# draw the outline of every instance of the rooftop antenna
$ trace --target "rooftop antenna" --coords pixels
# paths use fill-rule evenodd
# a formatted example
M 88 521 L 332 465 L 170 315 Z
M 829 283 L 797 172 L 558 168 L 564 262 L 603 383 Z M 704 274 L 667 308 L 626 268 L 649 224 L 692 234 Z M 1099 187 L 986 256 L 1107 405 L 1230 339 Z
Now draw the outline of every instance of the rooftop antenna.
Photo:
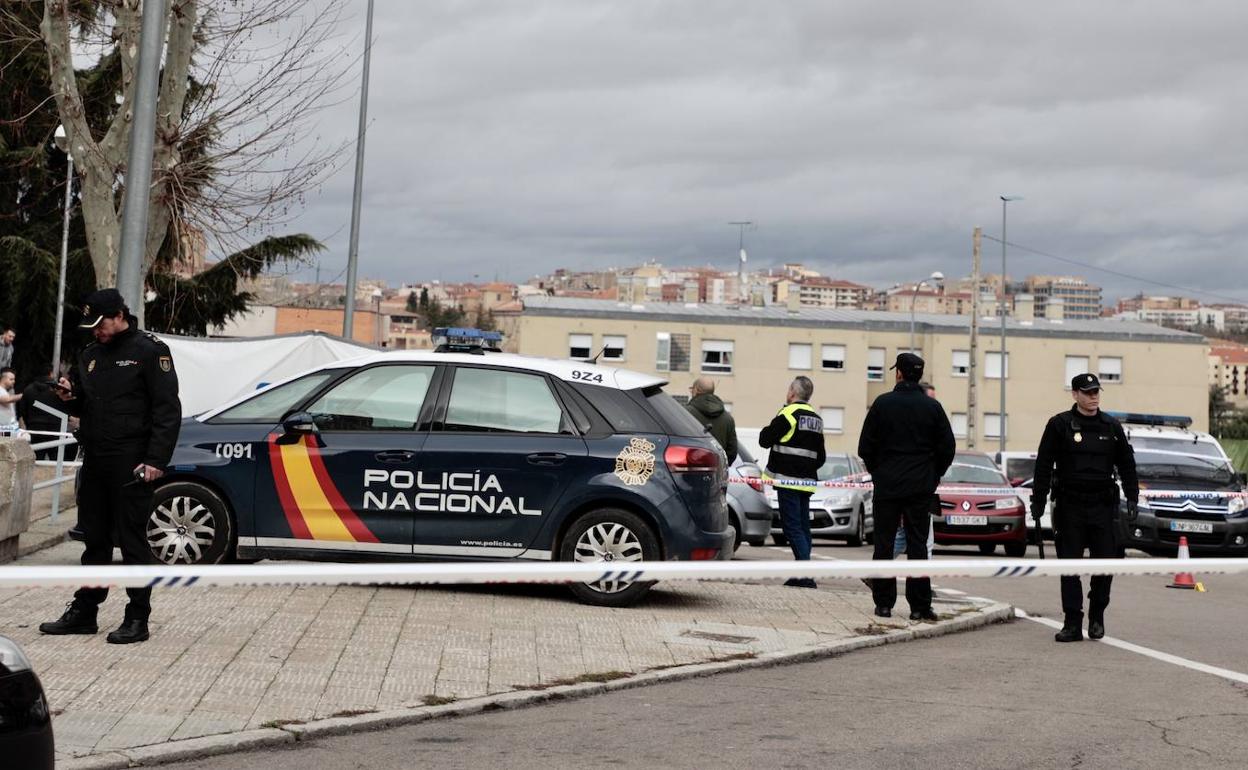
M 748 289 L 746 285 L 746 270 L 747 254 L 744 248 L 744 232 L 747 227 L 753 228 L 754 223 L 751 221 L 734 221 L 727 223 L 731 226 L 737 226 L 739 229 L 739 254 L 738 277 L 738 298 L 740 303 L 744 304 L 748 298 Z

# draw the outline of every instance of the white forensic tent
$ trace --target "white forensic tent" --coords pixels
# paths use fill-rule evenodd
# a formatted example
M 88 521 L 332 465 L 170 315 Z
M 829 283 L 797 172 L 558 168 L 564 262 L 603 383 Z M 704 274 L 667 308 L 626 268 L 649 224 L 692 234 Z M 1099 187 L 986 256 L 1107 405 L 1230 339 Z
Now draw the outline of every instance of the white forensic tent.
M 178 376 L 183 416 L 193 416 L 252 391 L 265 384 L 276 382 L 325 364 L 377 352 L 378 348 L 318 332 L 251 338 L 204 338 L 157 334 L 170 348 Z

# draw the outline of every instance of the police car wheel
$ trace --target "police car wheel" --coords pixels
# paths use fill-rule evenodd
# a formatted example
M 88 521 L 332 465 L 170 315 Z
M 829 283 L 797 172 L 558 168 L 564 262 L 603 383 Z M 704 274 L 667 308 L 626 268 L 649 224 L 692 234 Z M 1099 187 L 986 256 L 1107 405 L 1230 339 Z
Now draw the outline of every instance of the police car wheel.
M 607 508 L 591 512 L 574 521 L 562 540 L 559 553 L 560 560 L 565 561 L 610 563 L 626 573 L 628 562 L 660 559 L 660 551 L 658 542 L 650 527 L 637 515 L 625 510 Z M 641 599 L 653 585 L 653 581 L 632 581 L 625 579 L 612 579 L 571 585 L 570 589 L 577 599 L 588 604 L 617 607 L 630 605 Z
M 1006 557 L 1017 558 L 1026 556 L 1027 544 L 1024 540 L 1019 542 L 1007 543 L 1004 547 Z
M 730 524 L 733 530 L 734 535 L 733 546 L 733 553 L 736 553 L 739 549 L 742 542 L 742 532 L 740 523 L 735 513 L 730 513 Z
M 168 564 L 182 564 L 219 563 L 225 561 L 232 552 L 236 536 L 233 521 L 223 500 L 209 488 L 192 482 L 174 482 L 156 489 L 146 531 L 150 551 L 159 561 Z
M 996 545 L 992 543 L 982 543 L 978 545 L 978 549 L 982 555 L 992 555 L 996 549 Z

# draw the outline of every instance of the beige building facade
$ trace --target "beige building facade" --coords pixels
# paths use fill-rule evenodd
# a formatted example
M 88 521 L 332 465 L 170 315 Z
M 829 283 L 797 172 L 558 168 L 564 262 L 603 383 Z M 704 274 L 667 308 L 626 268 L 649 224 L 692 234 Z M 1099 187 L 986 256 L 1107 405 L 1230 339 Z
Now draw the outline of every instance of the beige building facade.
M 506 347 L 523 354 L 559 358 L 587 357 L 606 349 L 599 362 L 667 378 L 671 395 L 682 396 L 695 378 L 704 374 L 717 379 L 717 394 L 730 406 L 739 427 L 764 426 L 782 405 L 787 384 L 795 375 L 808 375 L 816 385 L 812 404 L 823 413 L 830 450 L 854 450 L 866 411 L 874 399 L 894 386 L 892 363 L 897 353 L 909 349 L 909 313 L 818 309 L 690 307 L 674 303 L 630 304 L 599 300 L 537 296 L 499 322 L 508 337 Z M 1105 388 L 1102 404 L 1106 410 L 1190 415 L 1196 429 L 1207 430 L 1208 346 L 1203 336 L 1142 324 L 1116 321 L 1011 322 L 1007 337 L 1005 430 L 1008 450 L 1035 450 L 1047 418 L 1072 404 L 1068 388 L 1071 376 L 1088 370 L 1100 375 Z M 969 435 L 968 385 L 971 371 L 967 316 L 917 315 L 915 346 L 928 362 L 927 375 L 952 421 L 959 445 L 993 453 L 998 449 L 1000 361 L 996 319 L 987 319 L 981 328 L 976 367 L 978 392 L 974 436 Z

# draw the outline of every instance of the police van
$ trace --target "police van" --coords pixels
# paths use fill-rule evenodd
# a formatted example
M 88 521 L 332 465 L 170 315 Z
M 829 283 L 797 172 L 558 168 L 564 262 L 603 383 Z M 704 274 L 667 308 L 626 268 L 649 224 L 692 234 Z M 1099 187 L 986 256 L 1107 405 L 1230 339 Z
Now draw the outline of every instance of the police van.
M 406 560 L 557 560 L 591 562 L 727 559 L 734 541 L 725 503 L 726 457 L 717 443 L 664 389 L 661 378 L 587 362 L 534 358 L 497 352 L 500 334 L 468 329 L 438 329 L 434 351 L 394 351 L 328 364 L 185 420 L 167 475 L 160 480 L 147 528 L 152 552 L 165 563 L 216 563 L 229 559 Z M 624 606 L 644 596 L 651 583 L 612 581 L 573 585 L 572 590 L 585 603 Z
M 1192 552 L 1248 555 L 1248 498 L 1242 495 L 1248 485 L 1244 474 L 1236 472 L 1224 450 L 1215 438 L 1206 433 L 1190 430 L 1191 418 L 1179 416 L 1110 412 L 1122 423 L 1134 453 L 1140 488 L 1139 516 L 1133 524 L 1120 517 L 1124 545 L 1153 553 L 1174 553 L 1181 537 L 1186 537 Z

